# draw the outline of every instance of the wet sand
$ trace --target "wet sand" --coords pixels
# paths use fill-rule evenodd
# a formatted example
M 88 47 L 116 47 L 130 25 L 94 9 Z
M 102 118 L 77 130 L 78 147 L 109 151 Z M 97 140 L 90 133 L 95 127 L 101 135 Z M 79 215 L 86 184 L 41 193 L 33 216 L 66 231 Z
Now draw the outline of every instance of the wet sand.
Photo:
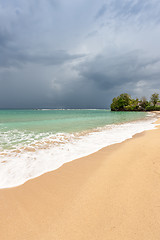
M 133 240 L 160 240 L 160 126 L 155 130 L 147 131 L 136 135 L 131 139 L 119 144 L 112 145 L 86 157 L 67 163 L 60 168 L 54 171 L 33 179 L 18 187 L 0 190 L 0 239 L 5 240 L 48 240 L 52 239 L 57 240 Z

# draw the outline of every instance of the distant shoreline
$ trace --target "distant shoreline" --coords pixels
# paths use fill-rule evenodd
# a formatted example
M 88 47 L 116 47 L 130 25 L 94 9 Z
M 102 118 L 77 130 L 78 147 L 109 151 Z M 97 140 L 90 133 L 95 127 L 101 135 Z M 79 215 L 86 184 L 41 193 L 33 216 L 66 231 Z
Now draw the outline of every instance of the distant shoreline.
M 107 109 L 103 108 L 92 108 L 94 109 L 90 108 L 88 109 L 86 108 L 76 108 L 78 109 L 72 108 L 63 108 L 65 109 L 61 108 L 0 108 L 0 110 L 110 110 L 110 108 L 105 108 Z

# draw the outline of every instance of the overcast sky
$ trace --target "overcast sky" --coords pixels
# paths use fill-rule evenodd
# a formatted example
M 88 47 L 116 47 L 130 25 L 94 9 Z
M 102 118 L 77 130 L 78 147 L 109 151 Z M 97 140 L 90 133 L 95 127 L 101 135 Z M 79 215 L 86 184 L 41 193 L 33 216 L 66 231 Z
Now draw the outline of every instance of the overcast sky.
M 154 92 L 160 93 L 160 0 L 41 0 L 0 0 L 0 108 L 105 108 L 109 106 L 113 97 L 119 95 L 120 93 L 127 92 L 133 97 L 149 96 Z

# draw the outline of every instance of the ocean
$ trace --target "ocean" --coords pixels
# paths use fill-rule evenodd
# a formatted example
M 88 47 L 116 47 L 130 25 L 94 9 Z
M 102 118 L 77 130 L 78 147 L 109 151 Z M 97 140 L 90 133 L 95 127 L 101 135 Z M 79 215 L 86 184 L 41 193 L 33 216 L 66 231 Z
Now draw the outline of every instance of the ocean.
M 145 130 L 154 128 L 153 122 L 157 119 L 154 114 L 142 112 L 112 112 L 109 110 L 68 110 L 57 110 L 43 109 L 41 110 L 0 110 L 0 188 L 7 188 L 17 186 L 22 184 L 28 180 L 38 176 L 46 172 L 57 169 L 65 163 L 92 153 L 104 147 L 112 144 L 121 142 L 131 137 L 135 134 Z

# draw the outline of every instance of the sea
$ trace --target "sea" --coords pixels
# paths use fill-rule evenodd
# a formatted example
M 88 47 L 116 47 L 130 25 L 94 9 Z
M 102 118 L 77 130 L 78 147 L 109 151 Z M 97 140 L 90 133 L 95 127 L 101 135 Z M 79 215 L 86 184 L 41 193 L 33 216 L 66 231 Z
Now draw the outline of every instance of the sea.
M 38 110 L 0 110 L 0 188 L 8 188 L 17 186 L 23 184 L 28 180 L 36 177 L 42 174 L 56 169 L 60 167 L 65 163 L 90 154 L 112 144 L 119 143 L 130 138 L 137 133 L 154 128 L 154 124 L 152 124 L 156 119 L 156 115 L 153 113 L 137 112 L 111 112 L 110 110 L 100 109 L 74 109 L 55 109 L 40 109 Z

